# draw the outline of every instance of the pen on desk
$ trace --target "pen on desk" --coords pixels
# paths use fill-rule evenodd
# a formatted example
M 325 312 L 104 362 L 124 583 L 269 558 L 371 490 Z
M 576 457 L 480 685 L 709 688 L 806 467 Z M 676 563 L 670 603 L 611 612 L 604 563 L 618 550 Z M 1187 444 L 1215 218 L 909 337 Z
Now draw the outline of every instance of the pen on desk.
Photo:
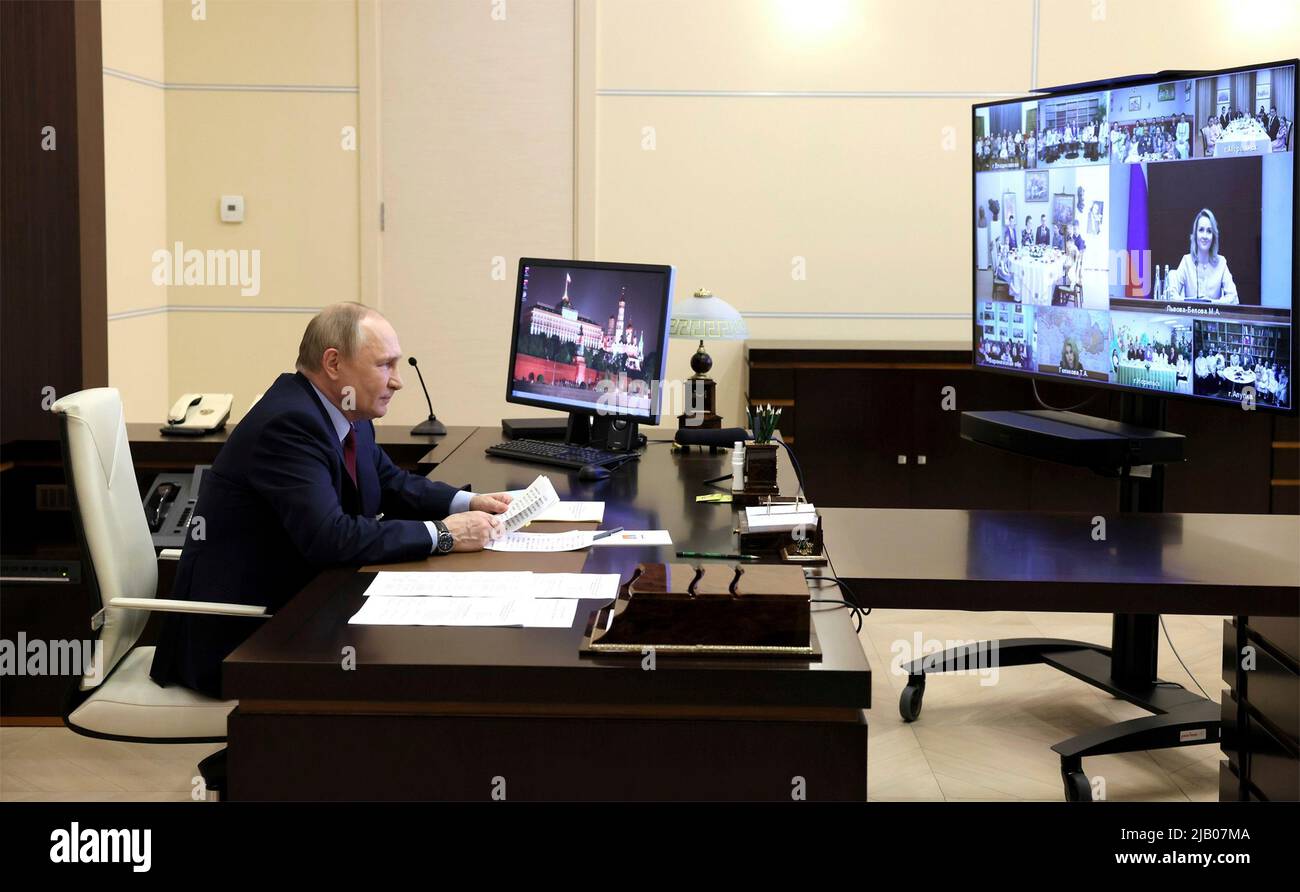
M 601 539 L 623 531 L 624 527 L 619 527 L 610 530 L 601 532 L 593 537 L 593 541 Z
M 712 552 L 678 551 L 675 556 L 686 558 L 707 558 L 737 560 L 759 560 L 758 556 L 749 554 L 731 554 Z

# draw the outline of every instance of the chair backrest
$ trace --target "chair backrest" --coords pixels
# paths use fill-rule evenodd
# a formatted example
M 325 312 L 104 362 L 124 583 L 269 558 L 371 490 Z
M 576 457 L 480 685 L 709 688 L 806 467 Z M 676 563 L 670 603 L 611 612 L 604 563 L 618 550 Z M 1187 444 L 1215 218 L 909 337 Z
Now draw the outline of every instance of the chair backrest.
M 85 691 L 98 685 L 137 641 L 147 621 L 148 612 L 106 607 L 113 597 L 155 597 L 157 585 L 157 560 L 138 488 L 130 453 L 120 393 L 114 388 L 95 388 L 67 395 L 53 404 L 52 411 L 60 416 L 66 474 L 86 566 L 84 575 L 105 612 L 99 638 L 102 648 L 102 665 L 87 667 L 80 686 Z

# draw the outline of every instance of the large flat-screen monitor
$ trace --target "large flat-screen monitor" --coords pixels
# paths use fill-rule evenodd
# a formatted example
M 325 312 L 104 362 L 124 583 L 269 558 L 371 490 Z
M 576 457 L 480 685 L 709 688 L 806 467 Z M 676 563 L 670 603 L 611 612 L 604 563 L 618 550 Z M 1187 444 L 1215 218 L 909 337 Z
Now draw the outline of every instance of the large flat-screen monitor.
M 1284 411 L 1294 410 L 1295 347 L 1292 323 L 1297 310 L 1297 248 L 1296 60 L 1206 73 L 1129 78 L 1025 99 L 980 104 L 973 107 L 974 365 L 981 369 Z
M 519 262 L 507 396 L 508 402 L 600 416 L 610 415 L 648 424 L 659 423 L 667 347 L 667 333 L 674 277 L 672 266 L 523 258 Z

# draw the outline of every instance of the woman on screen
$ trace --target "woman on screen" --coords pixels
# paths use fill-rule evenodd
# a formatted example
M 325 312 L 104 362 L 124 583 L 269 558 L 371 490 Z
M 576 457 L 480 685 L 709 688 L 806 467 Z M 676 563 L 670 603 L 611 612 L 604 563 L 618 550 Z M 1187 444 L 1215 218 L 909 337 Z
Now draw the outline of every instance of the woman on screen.
M 1190 155 L 1190 126 L 1185 116 L 1180 116 L 1176 128 L 1176 151 L 1178 159 L 1187 159 Z
M 1202 209 L 1194 219 L 1189 241 L 1189 253 L 1183 257 L 1177 269 L 1171 276 L 1169 291 L 1171 298 L 1189 301 L 1203 301 L 1235 305 L 1239 303 L 1237 290 L 1225 257 L 1218 253 L 1220 238 L 1217 220 L 1210 209 Z
M 1062 371 L 1082 371 L 1083 367 L 1079 359 L 1078 349 L 1072 337 L 1067 337 L 1063 343 L 1059 367 Z
M 1087 230 L 1090 235 L 1100 235 L 1103 219 L 1103 210 L 1101 201 L 1093 201 L 1090 207 L 1088 215 Z

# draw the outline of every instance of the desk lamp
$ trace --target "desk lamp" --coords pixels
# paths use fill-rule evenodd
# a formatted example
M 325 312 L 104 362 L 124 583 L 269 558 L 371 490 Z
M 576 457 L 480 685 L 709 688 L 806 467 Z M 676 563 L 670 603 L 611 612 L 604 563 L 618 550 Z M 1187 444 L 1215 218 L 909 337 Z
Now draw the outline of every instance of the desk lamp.
M 670 337 L 699 339 L 699 347 L 690 362 L 694 375 L 686 381 L 685 412 L 678 416 L 679 428 L 689 427 L 720 428 L 723 420 L 716 412 L 716 383 L 706 375 L 712 368 L 713 360 L 704 347 L 704 340 L 745 340 L 748 336 L 747 326 L 741 314 L 728 303 L 705 289 L 699 289 L 689 299 L 674 306 L 670 323 Z M 693 415 L 695 423 L 687 425 Z

